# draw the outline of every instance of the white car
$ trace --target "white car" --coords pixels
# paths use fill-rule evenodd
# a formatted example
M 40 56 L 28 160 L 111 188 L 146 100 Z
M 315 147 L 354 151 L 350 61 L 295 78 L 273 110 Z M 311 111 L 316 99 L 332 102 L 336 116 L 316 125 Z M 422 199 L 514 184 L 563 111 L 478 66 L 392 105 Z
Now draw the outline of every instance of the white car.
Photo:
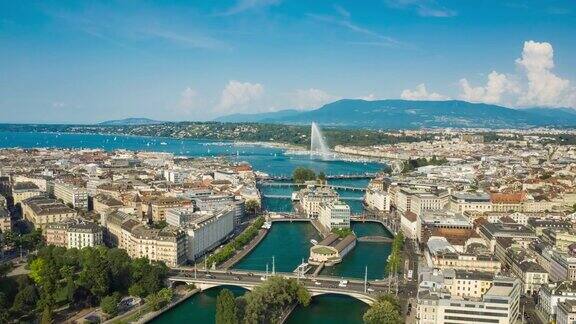
M 314 281 L 314 284 L 318 286 L 321 286 L 321 282 L 317 281 Z
M 374 289 L 370 288 L 367 288 L 367 291 L 370 292 L 374 292 Z
M 341 287 L 347 287 L 348 280 L 347 282 L 347 280 L 343 280 L 339 282 L 338 286 Z

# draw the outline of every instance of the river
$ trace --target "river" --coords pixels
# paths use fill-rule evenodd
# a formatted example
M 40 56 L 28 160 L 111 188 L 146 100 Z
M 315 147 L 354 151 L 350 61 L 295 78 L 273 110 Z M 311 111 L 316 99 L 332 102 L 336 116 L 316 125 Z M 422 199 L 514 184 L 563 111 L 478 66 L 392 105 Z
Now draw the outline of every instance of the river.
M 302 166 L 327 174 L 357 174 L 380 171 L 384 168 L 383 164 L 342 161 L 325 161 L 311 158 L 307 155 L 288 155 L 282 149 L 255 145 L 236 145 L 230 142 L 217 142 L 210 140 L 198 140 L 132 136 L 85 134 L 30 133 L 25 132 L 0 132 L 0 148 L 18 147 L 23 148 L 46 148 L 93 149 L 114 150 L 118 149 L 167 152 L 182 156 L 201 157 L 223 156 L 236 161 L 245 161 L 251 164 L 254 169 L 273 175 L 290 175 L 295 167 Z M 265 270 L 267 263 L 271 271 L 274 255 L 276 271 L 291 272 L 302 260 L 308 257 L 311 239 L 319 239 L 318 235 L 312 226 L 306 223 L 276 223 L 269 234 L 258 247 L 236 265 L 236 269 Z M 288 323 L 362 323 L 361 317 L 367 306 L 363 303 L 350 297 L 334 295 L 316 296 L 309 308 L 297 308 L 289 319 Z M 359 242 L 356 248 L 337 266 L 325 269 L 322 274 L 343 277 L 363 278 L 366 267 L 368 267 L 368 279 L 383 278 L 386 259 L 390 251 L 390 243 L 371 243 Z M 221 288 L 215 288 L 195 295 L 177 307 L 156 319 L 153 323 L 172 323 L 187 322 L 210 323 L 214 321 L 215 309 L 215 299 Z M 292 211 L 292 205 L 289 199 L 264 198 L 263 207 L 270 211 Z M 353 228 L 358 235 L 388 235 L 382 225 L 354 223 Z M 363 204 L 358 200 L 346 200 L 347 197 L 362 197 L 362 192 L 339 191 L 340 195 L 348 202 L 354 212 L 360 212 Z M 262 187 L 262 194 L 290 195 L 293 188 L 285 187 Z M 365 187 L 368 180 L 335 180 L 330 183 L 358 187 Z M 242 288 L 231 287 L 236 296 L 245 292 Z

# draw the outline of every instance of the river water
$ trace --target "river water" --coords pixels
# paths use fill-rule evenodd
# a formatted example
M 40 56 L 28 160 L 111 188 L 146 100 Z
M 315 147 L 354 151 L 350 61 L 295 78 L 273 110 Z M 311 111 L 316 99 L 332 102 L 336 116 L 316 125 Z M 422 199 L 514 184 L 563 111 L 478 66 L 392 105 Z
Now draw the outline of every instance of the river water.
M 78 148 L 113 150 L 119 149 L 149 151 L 168 152 L 183 156 L 202 157 L 222 156 L 237 161 L 245 161 L 251 164 L 255 170 L 265 172 L 271 175 L 290 175 L 295 167 L 303 166 L 327 174 L 357 174 L 380 171 L 384 168 L 383 164 L 341 161 L 327 161 L 312 159 L 307 155 L 288 155 L 282 149 L 250 145 L 237 146 L 230 142 L 217 142 L 210 140 L 181 140 L 168 138 L 112 135 L 0 132 L 0 148 L 16 147 L 25 148 Z M 320 239 L 315 230 L 309 223 L 275 223 L 270 232 L 260 245 L 240 262 L 234 268 L 248 270 L 265 270 L 267 264 L 272 270 L 272 256 L 274 256 L 276 271 L 283 272 L 291 272 L 302 260 L 308 257 L 311 239 Z M 361 317 L 367 306 L 363 303 L 350 297 L 335 295 L 316 296 L 309 308 L 297 308 L 289 319 L 289 323 L 362 323 Z M 383 278 L 386 260 L 390 252 L 390 244 L 358 242 L 357 246 L 339 265 L 323 270 L 322 274 L 343 277 L 363 278 L 366 267 L 369 279 Z M 215 299 L 221 288 L 214 288 L 196 295 L 154 321 L 154 323 L 175 323 L 186 322 L 209 323 L 214 322 L 215 308 Z M 353 223 L 353 228 L 357 235 L 390 235 L 380 224 Z M 263 198 L 263 207 L 270 211 L 293 211 L 290 199 Z M 362 197 L 364 192 L 339 191 L 340 195 L 351 207 L 354 212 L 362 212 L 362 201 L 345 199 L 351 197 Z M 289 187 L 263 187 L 262 194 L 290 195 L 293 189 Z M 335 180 L 330 183 L 356 187 L 365 187 L 368 180 Z M 233 292 L 238 295 L 244 293 L 244 289 L 232 287 Z

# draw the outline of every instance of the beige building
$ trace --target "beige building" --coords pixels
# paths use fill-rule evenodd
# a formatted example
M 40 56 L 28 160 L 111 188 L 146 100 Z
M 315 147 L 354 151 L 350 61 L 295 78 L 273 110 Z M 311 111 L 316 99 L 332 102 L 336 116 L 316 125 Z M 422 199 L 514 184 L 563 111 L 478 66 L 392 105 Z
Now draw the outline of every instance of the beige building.
M 193 203 L 189 200 L 172 197 L 160 197 L 154 199 L 150 202 L 148 206 L 147 213 L 151 218 L 155 222 L 167 219 L 166 218 L 166 212 L 171 209 L 176 208 L 184 208 L 191 207 Z
M 143 225 L 132 216 L 119 211 L 112 213 L 105 218 L 105 225 L 108 231 L 108 241 L 109 243 L 127 251 L 128 255 L 132 258 L 147 258 L 151 261 L 157 261 L 164 262 L 168 267 L 173 267 L 186 262 L 186 236 L 182 231 L 170 225 L 162 229 L 154 229 Z
M 103 214 L 108 213 L 123 207 L 124 205 L 121 201 L 111 196 L 103 194 L 99 194 L 94 196 L 92 202 L 93 200 L 93 210 L 98 213 L 102 215 Z
M 12 190 L 13 202 L 15 206 L 20 203 L 24 200 L 33 197 L 38 196 L 42 194 L 42 192 L 37 185 L 32 182 L 20 182 L 13 185 Z
M 8 210 L 4 206 L 0 206 L 0 232 L 4 233 L 12 230 L 12 222 L 10 214 Z
M 321 207 L 324 204 L 335 202 L 339 201 L 339 196 L 336 191 L 328 187 L 309 187 L 299 191 L 298 193 L 300 204 L 304 212 L 308 218 L 317 218 L 319 215 Z
M 53 245 L 63 247 L 67 247 L 68 243 L 67 236 L 68 224 L 65 222 L 59 222 L 57 223 L 51 223 L 46 225 L 42 233 L 45 241 L 47 245 Z
M 76 217 L 77 215 L 76 211 L 70 208 L 57 200 L 41 196 L 29 198 L 21 202 L 23 215 L 24 219 L 32 223 L 37 228 L 43 229 L 50 223 L 62 222 Z

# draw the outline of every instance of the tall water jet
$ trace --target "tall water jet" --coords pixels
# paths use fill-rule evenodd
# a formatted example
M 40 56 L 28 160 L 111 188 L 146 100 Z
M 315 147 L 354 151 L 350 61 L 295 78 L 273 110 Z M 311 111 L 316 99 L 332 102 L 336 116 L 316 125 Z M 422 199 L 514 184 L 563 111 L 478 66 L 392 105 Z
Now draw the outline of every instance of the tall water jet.
M 311 157 L 319 157 L 322 159 L 328 159 L 331 153 L 326 143 L 321 131 L 316 122 L 312 122 L 311 129 L 311 136 L 310 153 Z

